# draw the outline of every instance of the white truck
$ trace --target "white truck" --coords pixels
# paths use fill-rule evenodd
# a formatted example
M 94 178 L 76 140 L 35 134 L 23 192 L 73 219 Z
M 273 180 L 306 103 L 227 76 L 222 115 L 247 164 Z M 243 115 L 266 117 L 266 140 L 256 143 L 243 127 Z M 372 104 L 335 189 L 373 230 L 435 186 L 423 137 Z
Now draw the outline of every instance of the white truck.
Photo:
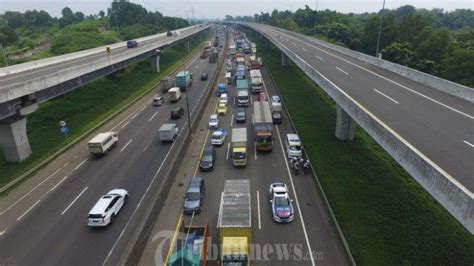
M 245 166 L 247 163 L 247 128 L 243 127 L 245 128 L 232 128 L 232 135 L 231 139 L 232 151 L 232 155 L 233 165 L 236 166 Z
M 177 125 L 175 124 L 164 124 L 160 127 L 159 132 L 159 137 L 162 142 L 173 142 L 178 135 L 179 131 L 179 129 Z
M 261 73 L 259 69 L 253 69 L 251 70 L 250 70 L 251 88 L 251 89 L 253 93 L 257 93 L 261 92 L 262 88 L 263 80 L 262 82 L 262 77 Z
M 177 102 L 181 97 L 181 92 L 179 87 L 173 87 L 168 90 L 169 101 L 172 102 Z
M 249 106 L 250 103 L 249 94 L 247 90 L 238 90 L 237 93 L 237 102 L 239 107 L 244 106 Z
M 117 145 L 118 141 L 118 136 L 116 132 L 107 132 L 103 133 L 100 133 L 93 138 L 88 142 L 88 148 L 90 153 L 96 156 L 99 156 L 107 154 L 111 149 Z

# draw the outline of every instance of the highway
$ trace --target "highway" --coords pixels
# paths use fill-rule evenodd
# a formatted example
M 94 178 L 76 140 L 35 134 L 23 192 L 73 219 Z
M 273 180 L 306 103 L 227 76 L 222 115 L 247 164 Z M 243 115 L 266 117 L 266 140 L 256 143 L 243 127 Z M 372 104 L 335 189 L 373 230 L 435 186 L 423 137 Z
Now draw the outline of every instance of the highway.
M 119 134 L 119 144 L 104 158 L 93 158 L 88 154 L 86 144 L 89 138 L 54 161 L 45 169 L 3 198 L 0 207 L 0 260 L 2 264 L 17 265 L 116 265 L 130 238 L 135 232 L 139 222 L 143 218 L 143 208 L 151 203 L 142 201 L 147 193 L 159 187 L 163 178 L 159 173 L 163 162 L 168 156 L 172 144 L 163 144 L 159 141 L 157 132 L 160 126 L 169 120 L 170 110 L 178 105 L 186 108 L 186 102 L 184 98 L 175 104 L 166 103 L 159 107 L 153 107 L 151 95 L 136 103 L 118 119 L 106 125 L 102 130 L 117 130 Z M 89 228 L 87 224 L 87 214 L 100 197 L 113 188 L 123 188 L 128 190 L 130 196 L 129 200 L 112 225 L 105 229 Z M 204 99 L 203 95 L 209 89 L 210 80 L 200 81 L 201 72 L 214 73 L 218 64 L 209 64 L 207 59 L 203 60 L 195 56 L 192 62 L 186 64 L 186 68 L 192 71 L 195 77 L 192 86 L 188 91 L 192 120 L 196 119 L 195 107 Z M 176 121 L 180 128 L 187 126 L 186 114 Z M 26 190 L 22 187 L 30 187 Z
M 251 184 L 252 236 L 253 243 L 261 253 L 255 252 L 253 263 L 257 265 L 343 265 L 348 264 L 344 255 L 344 251 L 336 233 L 333 229 L 332 223 L 313 176 L 301 173 L 295 177 L 288 166 L 282 140 L 287 133 L 294 133 L 289 120 L 285 115 L 282 124 L 275 127 L 274 134 L 273 151 L 269 153 L 263 152 L 256 152 L 253 141 L 252 106 L 246 107 L 246 124 L 236 124 L 234 115 L 238 109 L 235 99 L 236 94 L 234 85 L 229 85 L 230 100 L 227 115 L 221 116 L 219 126 L 227 129 L 229 135 L 223 145 L 216 148 L 217 156 L 215 168 L 212 172 L 201 172 L 197 167 L 199 156 L 194 152 L 198 149 L 202 153 L 202 147 L 209 145 L 212 130 L 207 129 L 207 118 L 216 111 L 217 95 L 213 99 L 198 127 L 202 133 L 195 137 L 202 139 L 203 145 L 196 145 L 186 156 L 186 161 L 194 161 L 195 165 L 184 167 L 176 174 L 175 189 L 169 195 L 165 204 L 166 210 L 162 212 L 155 225 L 155 230 L 151 235 L 155 234 L 162 230 L 173 228 L 179 218 L 179 214 L 182 209 L 183 199 L 187 185 L 192 176 L 203 176 L 206 186 L 206 194 L 204 198 L 202 212 L 193 216 L 184 216 L 184 224 L 203 225 L 208 221 L 213 245 L 218 244 L 217 221 L 221 194 L 226 179 L 234 179 L 249 178 Z M 295 220 L 287 224 L 281 224 L 273 222 L 268 194 L 270 184 L 279 181 L 286 183 L 289 189 L 295 211 Z M 249 140 L 248 149 L 248 164 L 243 168 L 233 167 L 230 149 L 230 132 L 233 127 L 246 127 Z M 264 91 L 269 95 L 278 95 L 267 72 L 263 69 L 264 85 Z M 147 247 L 149 251 L 145 251 L 140 264 L 147 264 L 155 258 L 150 254 L 156 250 L 157 241 Z M 279 248 L 288 250 L 288 257 L 278 252 Z M 272 251 L 268 253 L 262 250 L 266 246 L 271 246 Z M 225 71 L 221 71 L 220 82 L 224 82 Z M 251 94 L 252 102 L 256 99 L 256 94 Z M 211 257 L 217 258 L 214 252 Z M 167 256 L 165 251 L 162 255 Z
M 326 78 L 349 95 L 418 150 L 470 191 L 474 191 L 474 164 L 472 164 L 474 157 L 474 107 L 472 103 L 449 95 L 378 67 L 361 62 L 356 59 L 305 40 L 273 27 L 253 24 L 261 31 L 271 36 L 272 40 L 290 49 L 293 53 Z

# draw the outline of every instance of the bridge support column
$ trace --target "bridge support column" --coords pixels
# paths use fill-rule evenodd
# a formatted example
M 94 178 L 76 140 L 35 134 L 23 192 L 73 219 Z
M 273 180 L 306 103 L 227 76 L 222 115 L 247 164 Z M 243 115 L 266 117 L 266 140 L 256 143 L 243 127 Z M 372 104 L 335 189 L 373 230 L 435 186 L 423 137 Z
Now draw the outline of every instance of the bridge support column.
M 355 121 L 338 105 L 337 106 L 337 119 L 336 130 L 335 134 L 338 139 L 343 140 L 353 140 L 354 138 L 355 125 L 356 125 Z
M 27 134 L 26 125 L 27 118 L 25 116 L 14 119 L 11 119 L 0 121 L 0 146 L 3 152 L 4 157 L 7 162 L 21 162 L 26 159 L 31 155 L 32 151 L 29 142 Z
M 160 71 L 160 67 L 159 62 L 160 56 L 158 55 L 154 56 L 151 56 L 149 60 L 150 60 L 152 71 L 156 72 L 157 73 L 161 72 Z
M 189 38 L 186 42 L 186 45 L 187 53 L 191 52 L 190 51 L 190 41 Z
M 288 65 L 288 56 L 282 52 L 281 53 L 281 64 L 283 67 L 287 67 Z

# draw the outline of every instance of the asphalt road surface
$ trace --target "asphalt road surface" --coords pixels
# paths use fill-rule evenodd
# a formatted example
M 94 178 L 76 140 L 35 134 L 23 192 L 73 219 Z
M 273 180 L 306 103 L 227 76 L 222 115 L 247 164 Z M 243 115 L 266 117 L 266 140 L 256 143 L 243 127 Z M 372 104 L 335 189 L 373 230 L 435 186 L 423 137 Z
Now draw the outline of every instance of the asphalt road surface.
M 257 27 L 271 36 L 275 40 L 288 48 L 362 105 L 425 155 L 452 176 L 470 191 L 474 191 L 474 162 L 474 108 L 473 104 L 374 66 L 367 64 L 345 55 L 328 49 L 317 44 L 306 41 L 271 27 L 261 25 Z

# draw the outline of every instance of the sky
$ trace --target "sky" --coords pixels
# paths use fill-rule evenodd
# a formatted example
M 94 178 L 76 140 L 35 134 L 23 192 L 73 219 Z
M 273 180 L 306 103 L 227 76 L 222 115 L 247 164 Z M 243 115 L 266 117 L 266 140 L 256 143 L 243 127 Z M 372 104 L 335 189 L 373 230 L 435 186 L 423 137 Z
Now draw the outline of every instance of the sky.
M 310 1 L 304 0 L 206 0 L 175 0 L 171 1 L 147 0 L 131 0 L 129 1 L 141 5 L 148 10 L 156 10 L 167 16 L 177 16 L 185 18 L 205 18 L 212 19 L 217 18 L 222 19 L 225 15 L 238 16 L 248 15 L 252 16 L 257 13 L 264 12 L 271 12 L 273 9 L 294 11 L 307 5 L 314 9 L 322 10 L 326 9 L 335 10 L 344 13 L 353 13 L 376 12 L 382 8 L 383 0 L 314 0 Z M 87 15 L 92 14 L 96 14 L 101 10 L 105 11 L 110 6 L 111 0 L 0 0 L 0 14 L 6 11 L 18 11 L 22 12 L 33 9 L 44 10 L 54 17 L 60 17 L 61 9 L 66 6 L 70 7 L 74 12 L 80 11 Z M 386 0 L 386 8 L 395 9 L 400 6 L 411 4 L 417 8 L 424 8 L 428 9 L 439 8 L 449 11 L 456 9 L 474 9 L 474 0 Z

